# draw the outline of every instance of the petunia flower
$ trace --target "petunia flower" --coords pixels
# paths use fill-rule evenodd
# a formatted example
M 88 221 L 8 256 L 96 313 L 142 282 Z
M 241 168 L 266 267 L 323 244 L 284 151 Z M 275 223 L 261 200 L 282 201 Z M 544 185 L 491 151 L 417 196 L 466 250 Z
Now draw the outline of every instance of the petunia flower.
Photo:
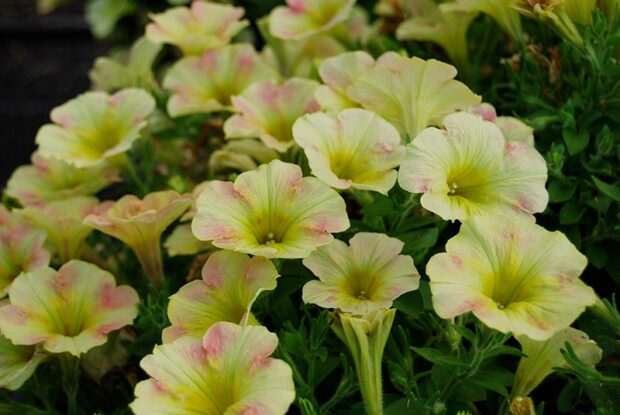
M 350 17 L 353 7 L 355 4 L 355 0 L 286 0 L 287 6 L 279 6 L 274 9 L 270 16 L 270 32 L 275 37 L 290 40 L 299 40 L 328 30 L 345 21 Z
M 567 14 L 571 20 L 581 25 L 585 26 L 592 25 L 593 21 L 593 13 L 597 8 L 597 0 L 565 0 L 564 5 Z
M 413 139 L 425 128 L 430 125 L 439 125 L 444 117 L 458 109 L 464 109 L 480 103 L 481 98 L 473 93 L 466 85 L 453 79 L 457 72 L 453 66 L 434 60 L 423 60 L 415 57 L 407 58 L 393 52 L 386 52 L 377 61 L 376 65 L 357 79 L 347 90 L 349 98 L 360 103 L 363 107 L 376 113 L 398 128 L 401 134 Z
M 50 253 L 43 247 L 46 236 L 45 232 L 22 225 L 5 228 L 0 228 L 0 298 L 4 297 L 7 293 L 13 280 L 22 272 L 28 272 L 38 268 L 47 267 L 50 261 Z
M 451 62 L 455 64 L 460 70 L 465 70 L 469 65 L 467 37 L 467 33 L 471 24 L 478 14 L 478 11 L 466 11 L 452 7 L 453 3 L 439 4 L 429 14 L 411 17 L 399 25 L 395 33 L 397 40 L 411 40 L 438 44 L 446 53 Z
M 560 350 L 566 350 L 565 343 L 569 343 L 581 361 L 593 367 L 601 360 L 602 351 L 594 341 L 589 339 L 585 332 L 569 327 L 556 333 L 546 341 L 537 341 L 524 336 L 518 336 L 517 340 L 521 343 L 522 351 L 527 357 L 522 357 L 519 363 L 511 393 L 512 397 L 527 396 L 557 367 L 568 367 Z
M 268 259 L 261 257 L 254 257 L 250 259 L 247 255 L 229 251 L 218 251 L 209 256 L 202 270 L 202 280 L 193 281 L 183 287 L 171 297 L 168 307 L 168 315 L 171 325 L 162 332 L 163 343 L 170 343 L 180 337 L 187 336 L 202 338 L 208 328 L 221 321 L 232 322 L 236 324 L 257 323 L 250 311 L 253 303 L 261 292 L 274 289 L 279 275 L 274 265 Z
M 221 148 L 213 152 L 209 158 L 209 171 L 215 176 L 232 172 L 242 172 L 256 169 L 261 164 L 268 163 L 273 160 L 279 158 L 279 153 L 275 150 L 266 146 L 262 141 L 254 139 L 240 139 L 230 141 Z
M 168 113 L 174 117 L 194 113 L 205 113 L 232 109 L 231 102 L 231 96 L 240 94 L 251 83 L 267 80 L 276 80 L 279 76 L 275 69 L 268 65 L 256 52 L 253 46 L 249 44 L 234 44 L 207 51 L 201 56 L 192 56 L 181 59 L 171 67 L 166 76 L 163 84 L 165 88 L 174 92 L 168 102 Z
M 374 113 L 363 109 L 352 108 L 343 110 L 335 118 L 322 112 L 305 115 L 297 120 L 293 128 L 293 134 L 296 142 L 305 152 L 313 175 L 332 187 L 339 189 L 351 188 L 376 191 L 385 194 L 394 186 L 397 176 L 396 168 L 401 162 L 406 149 L 400 144 L 401 140 L 399 133 L 392 125 Z
M 375 62 L 373 57 L 364 51 L 355 51 L 341 54 L 337 56 L 325 59 L 321 64 L 319 68 L 319 73 L 321 78 L 325 85 L 319 86 L 315 92 L 315 96 L 322 109 L 328 111 L 337 112 L 344 109 L 358 106 L 347 95 L 347 88 L 362 74 L 374 66 Z
M 312 252 L 302 263 L 320 279 L 306 283 L 303 289 L 303 300 L 307 303 L 313 303 L 325 308 L 334 308 L 348 313 L 363 314 L 378 309 L 391 307 L 394 300 L 403 294 L 418 289 L 420 277 L 410 256 L 400 255 L 404 244 L 399 240 L 379 233 L 357 233 L 349 242 L 349 246 L 344 242 L 337 240 Z
M 479 115 L 486 121 L 494 123 L 501 131 L 506 141 L 515 141 L 524 143 L 534 146 L 534 129 L 522 121 L 514 117 L 506 116 L 497 116 L 495 108 L 491 104 L 483 103 L 477 106 L 468 108 L 468 112 Z
M 107 334 L 131 323 L 137 314 L 138 296 L 132 288 L 127 286 L 117 287 L 114 276 L 92 264 L 72 259 L 57 271 L 50 268 L 42 268 L 20 275 L 13 283 L 9 292 L 10 304 L 0 308 L 0 328 L 3 334 L 16 345 L 34 345 L 41 342 L 44 349 L 53 353 L 67 352 L 75 356 L 81 355 L 94 347 L 105 343 Z
M 467 220 L 474 216 L 488 214 L 517 214 L 527 215 L 544 211 L 548 201 L 548 194 L 545 188 L 547 168 L 544 158 L 530 145 L 515 141 L 507 142 L 496 125 L 472 114 L 462 112 L 447 116 L 444 121 L 445 130 L 427 128 L 408 146 L 406 155 L 399 172 L 399 183 L 402 188 L 413 193 L 423 193 L 421 203 L 424 208 L 437 214 L 445 220 Z
M 40 129 L 35 139 L 39 147 L 39 153 L 42 157 L 61 159 L 78 167 L 91 166 L 124 153 L 130 149 L 134 141 L 140 137 L 140 131 L 146 124 L 146 118 L 155 108 L 155 100 L 144 90 L 129 88 L 110 95 L 104 92 L 88 92 L 52 110 L 51 117 L 54 124 L 47 124 Z
M 480 12 L 489 15 L 512 40 L 520 43 L 524 41 L 524 34 L 519 13 L 510 7 L 512 0 L 458 0 L 449 4 L 449 8 L 465 12 Z
M 141 362 L 141 366 L 151 378 L 137 384 L 135 391 L 136 399 L 130 406 L 136 415 L 201 413 L 208 414 L 256 414 L 285 415 L 295 397 L 291 368 L 283 361 L 269 357 L 277 347 L 278 337 L 263 327 L 241 327 L 229 322 L 220 322 L 210 327 L 202 340 L 191 337 L 183 337 L 172 343 L 156 346 L 152 354 L 145 357 Z
M 319 84 L 314 81 L 297 78 L 293 78 L 280 85 L 267 81 L 252 84 L 241 95 L 232 97 L 232 104 L 239 112 L 228 119 L 223 126 L 227 138 L 259 138 L 269 147 L 281 152 L 286 152 L 294 143 L 292 132 L 292 127 L 297 118 L 307 113 L 313 112 L 319 109 L 314 97 L 314 93 Z
M 256 170 L 242 173 L 238 176 L 234 183 L 217 181 L 210 182 L 197 201 L 198 210 L 192 222 L 192 229 L 195 236 L 201 240 L 211 241 L 217 247 L 272 258 L 304 258 L 315 248 L 330 243 L 333 239 L 331 233 L 342 232 L 350 226 L 344 200 L 331 188 L 314 177 L 302 177 L 302 170 L 296 165 L 274 160 L 268 164 L 262 165 Z
M 192 232 L 190 223 L 183 223 L 176 226 L 163 243 L 169 257 L 184 255 L 193 255 L 203 251 L 206 251 L 214 247 L 208 242 L 198 240 L 193 234 Z
M 177 7 L 169 9 L 162 13 L 149 16 L 154 21 L 146 26 L 146 37 L 156 43 L 165 43 L 174 45 L 180 48 L 185 55 L 199 55 L 205 51 L 218 48 L 229 44 L 232 38 L 249 24 L 247 20 L 242 20 L 244 13 L 243 8 L 212 3 L 207 1 L 195 0 L 190 7 Z
M 46 360 L 47 356 L 35 347 L 31 346 L 16 346 L 0 333 L 0 387 L 14 391 L 19 389 L 34 373 L 38 366 L 40 364 Z
M 527 17 L 536 19 L 549 23 L 564 37 L 579 47 L 583 46 L 583 38 L 571 17 L 567 13 L 565 5 L 569 0 L 513 0 L 510 7 Z M 575 0 L 584 3 L 590 3 L 592 0 Z
M 23 219 L 26 223 L 43 230 L 47 233 L 47 243 L 51 250 L 58 255 L 60 262 L 64 263 L 72 259 L 80 258 L 86 245 L 86 239 L 93 229 L 82 222 L 87 215 L 98 212 L 102 209 L 108 208 L 106 204 L 100 205 L 98 200 L 93 197 L 82 196 L 49 202 L 42 206 L 30 206 L 23 209 L 16 210 L 16 214 Z
M 161 287 L 164 276 L 160 245 L 162 233 L 169 225 L 180 217 L 192 204 L 191 199 L 187 196 L 182 196 L 173 191 L 162 191 L 149 194 L 142 200 L 133 195 L 125 195 L 104 213 L 87 216 L 84 220 L 84 224 L 120 240 L 132 248 L 139 260 L 147 276 L 156 287 Z
M 435 311 L 443 318 L 452 318 L 470 311 L 487 326 L 505 333 L 510 332 L 517 336 L 526 336 L 534 340 L 546 340 L 556 332 L 567 327 L 584 311 L 585 307 L 594 304 L 596 297 L 592 289 L 578 279 L 588 261 L 561 232 L 550 232 L 528 220 L 512 220 L 505 218 L 488 216 L 472 218 L 461 225 L 460 232 L 446 243 L 446 252 L 432 256 L 426 268 L 429 277 Z
M 96 193 L 118 179 L 117 170 L 112 166 L 104 163 L 88 167 L 78 168 L 60 159 L 48 159 L 35 152 L 32 157 L 32 164 L 17 168 L 13 173 L 7 184 L 6 193 L 19 200 L 22 206 L 43 205 L 48 201 L 60 200 L 76 196 L 88 196 Z

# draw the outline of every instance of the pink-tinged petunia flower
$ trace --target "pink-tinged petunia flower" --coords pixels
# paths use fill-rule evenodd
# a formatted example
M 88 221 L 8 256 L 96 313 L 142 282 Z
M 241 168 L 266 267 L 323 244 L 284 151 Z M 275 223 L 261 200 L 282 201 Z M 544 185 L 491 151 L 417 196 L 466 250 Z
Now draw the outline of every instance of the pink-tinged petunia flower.
M 165 43 L 174 45 L 180 48 L 185 55 L 199 55 L 207 50 L 219 48 L 230 43 L 232 38 L 248 25 L 248 20 L 241 20 L 245 12 L 242 8 L 212 3 L 212 2 L 196 0 L 188 7 L 176 7 L 159 14 L 151 15 L 152 22 L 146 26 L 146 37 L 156 43 Z
M 512 0 L 456 0 L 455 2 L 447 3 L 448 7 L 453 10 L 458 10 L 464 12 L 480 12 L 489 15 L 499 26 L 513 41 L 520 42 L 524 42 L 524 33 L 522 27 L 520 16 L 515 10 L 510 7 Z
M 84 224 L 122 241 L 132 248 L 139 260 L 147 276 L 156 287 L 160 287 L 163 282 L 164 274 L 161 253 L 161 235 L 168 226 L 177 219 L 191 206 L 192 202 L 190 196 L 182 196 L 173 191 L 162 191 L 149 194 L 142 200 L 133 195 L 125 195 L 106 211 L 100 214 L 89 215 L 84 220 Z
M 355 0 L 286 0 L 287 6 L 280 6 L 275 8 L 270 15 L 270 32 L 274 37 L 291 40 L 299 40 L 328 30 L 345 21 L 350 17 L 353 7 L 355 4 Z
M 12 175 L 7 184 L 6 193 L 19 200 L 22 206 L 42 205 L 46 202 L 65 199 L 75 196 L 88 196 L 96 193 L 118 179 L 117 170 L 113 167 L 104 163 L 88 167 L 78 168 L 60 159 L 46 159 L 36 152 L 32 157 L 32 164 L 17 168 Z
M 394 186 L 397 178 L 396 168 L 402 160 L 406 149 L 400 144 L 401 140 L 399 133 L 392 125 L 374 113 L 363 109 L 352 108 L 344 110 L 334 117 L 322 112 L 305 115 L 297 120 L 293 128 L 293 135 L 298 145 L 304 149 L 313 175 L 332 187 L 339 189 L 346 189 L 350 188 L 375 191 L 385 194 Z
M 407 153 L 399 172 L 399 185 L 412 193 L 422 193 L 421 203 L 424 208 L 439 215 L 445 220 L 467 220 L 474 216 L 492 214 L 515 214 L 528 215 L 544 211 L 548 201 L 548 194 L 545 188 L 547 168 L 544 158 L 530 145 L 515 141 L 507 142 L 497 126 L 475 115 L 464 112 L 459 112 L 446 117 L 443 123 L 446 129 L 427 128 L 407 148 Z
M 34 373 L 39 364 L 46 360 L 47 356 L 35 347 L 31 346 L 17 346 L 5 337 L 0 334 L 0 388 L 12 390 L 18 390 Z
M 14 281 L 9 292 L 10 304 L 0 308 L 0 328 L 3 334 L 16 345 L 34 345 L 41 342 L 44 349 L 53 353 L 67 352 L 75 356 L 81 355 L 94 347 L 105 343 L 108 333 L 132 323 L 137 314 L 138 296 L 132 288 L 127 286 L 117 287 L 114 276 L 92 264 L 72 259 L 57 271 L 50 268 L 41 268 L 34 271 L 22 274 Z
M 0 204 L 0 228 L 5 227 L 12 226 L 18 224 L 18 219 L 14 217 L 14 215 L 2 204 Z
M 363 51 L 354 51 L 345 53 L 324 60 L 319 67 L 319 73 L 321 78 L 325 85 L 319 86 L 315 93 L 316 99 L 323 110 L 335 112 L 358 105 L 347 96 L 347 88 L 354 83 L 359 76 L 374 66 L 375 62 L 371 55 Z
M 192 231 L 198 239 L 210 241 L 217 247 L 269 258 L 304 258 L 317 247 L 330 243 L 333 239 L 332 233 L 342 232 L 350 226 L 346 211 L 345 203 L 338 193 L 314 177 L 302 177 L 302 170 L 296 165 L 274 160 L 268 164 L 262 165 L 256 170 L 242 173 L 237 178 L 234 183 L 217 181 L 210 182 L 197 201 L 198 210 L 192 222 Z
M 209 327 L 220 321 L 232 322 L 236 324 L 258 324 L 251 312 L 252 304 L 261 292 L 275 289 L 278 275 L 277 269 L 268 259 L 261 257 L 254 257 L 250 259 L 247 255 L 228 251 L 219 251 L 214 253 L 209 257 L 202 270 L 202 280 L 193 281 L 181 288 L 176 294 L 171 297 L 168 307 L 168 315 L 171 325 L 162 332 L 163 343 L 170 343 L 180 337 L 187 336 L 202 338 Z
M 231 97 L 240 94 L 246 87 L 255 82 L 270 80 L 277 80 L 279 76 L 276 70 L 266 63 L 256 52 L 253 46 L 249 44 L 234 44 L 205 52 L 201 57 L 186 57 L 174 64 L 165 77 L 163 86 L 173 92 L 168 103 L 168 113 L 174 117 L 194 113 L 206 113 L 215 111 L 232 110 Z
M 579 276 L 587 264 L 587 260 L 568 240 L 561 232 L 550 232 L 528 220 L 520 220 L 498 217 L 473 217 L 461 225 L 461 231 L 446 244 L 446 252 L 432 256 L 426 268 L 429 277 L 435 311 L 443 318 L 452 318 L 470 311 L 487 326 L 505 333 L 510 332 L 517 336 L 524 335 L 534 340 L 546 340 L 556 332 L 567 327 L 584 311 L 585 307 L 594 304 L 596 297 L 592 289 L 581 282 Z
M 259 82 L 251 85 L 240 95 L 232 98 L 233 105 L 239 112 L 228 119 L 224 125 L 224 130 L 227 138 L 259 138 L 269 147 L 281 152 L 287 151 L 294 143 L 292 132 L 292 127 L 297 118 L 307 113 L 319 110 L 318 104 L 314 98 L 314 93 L 319 84 L 314 81 L 296 78 L 288 79 L 283 85 L 278 85 L 270 81 Z
M 141 362 L 141 366 L 152 378 L 138 383 L 135 390 L 136 399 L 130 406 L 136 415 L 171 414 L 222 414 L 239 415 L 246 414 L 285 415 L 295 397 L 291 368 L 283 361 L 270 357 L 277 345 L 278 337 L 263 327 L 243 327 L 227 322 L 221 322 L 211 326 L 202 340 L 191 337 L 183 337 L 172 343 L 155 347 L 153 354 L 146 356 Z
M 47 267 L 50 261 L 50 253 L 43 247 L 46 236 L 45 232 L 22 225 L 18 225 L 12 227 L 0 228 L 0 298 L 4 297 L 7 293 L 13 280 L 22 272 L 28 272 L 38 268 Z
M 589 5 L 596 7 L 596 2 L 592 0 L 514 0 L 509 4 L 513 9 L 525 16 L 531 18 L 538 19 L 551 25 L 565 38 L 580 47 L 583 46 L 583 38 L 579 30 L 575 24 L 581 19 L 582 15 L 580 11 L 585 5 L 586 9 Z M 580 3 L 576 8 L 570 6 L 566 7 L 569 3 L 575 4 Z M 571 10 L 572 16 L 567 13 Z
M 350 247 L 344 242 L 337 240 L 312 252 L 302 263 L 320 279 L 306 283 L 303 289 L 303 300 L 307 303 L 313 303 L 325 308 L 334 308 L 348 313 L 363 314 L 378 309 L 391 307 L 394 300 L 403 294 L 418 289 L 420 277 L 410 256 L 399 255 L 404 245 L 400 240 L 379 233 L 357 233 L 349 242 Z
M 492 122 L 498 126 L 502 133 L 506 141 L 515 141 L 525 143 L 534 146 L 534 129 L 522 121 L 514 117 L 506 116 L 498 116 L 494 107 L 491 104 L 483 103 L 477 106 L 468 108 L 468 112 L 479 115 L 486 121 Z
M 376 65 L 357 79 L 347 90 L 348 97 L 359 103 L 365 108 L 377 113 L 398 128 L 401 134 L 413 139 L 425 128 L 431 125 L 440 125 L 443 118 L 458 109 L 465 109 L 481 102 L 481 98 L 470 90 L 465 84 L 454 80 L 457 72 L 453 66 L 432 59 L 426 61 L 415 57 L 407 58 L 393 52 L 387 52 L 378 59 Z
M 522 351 L 526 356 L 520 359 L 511 393 L 512 397 L 527 396 L 557 367 L 568 367 L 560 350 L 566 350 L 565 344 L 568 342 L 582 362 L 594 367 L 602 358 L 602 351 L 595 341 L 589 339 L 588 334 L 573 328 L 569 327 L 556 333 L 546 341 L 537 341 L 524 336 L 516 336 L 521 345 Z
M 111 95 L 104 92 L 88 92 L 52 110 L 51 119 L 54 123 L 43 126 L 37 134 L 36 141 L 39 146 L 39 154 L 44 157 L 60 159 L 77 167 L 91 166 L 127 152 L 140 136 L 140 132 L 146 124 L 146 118 L 155 109 L 155 101 L 145 90 L 128 88 Z
M 107 208 L 106 204 L 100 205 L 98 200 L 93 197 L 82 196 L 49 202 L 42 206 L 30 206 L 23 209 L 16 210 L 16 214 L 26 223 L 43 230 L 47 233 L 47 243 L 52 252 L 58 255 L 60 262 L 64 263 L 72 259 L 76 259 L 80 257 L 86 245 L 86 239 L 93 229 L 83 223 L 83 219 L 88 215 Z
M 242 172 L 256 169 L 260 164 L 264 164 L 279 158 L 279 153 L 275 150 L 266 146 L 262 141 L 255 139 L 239 139 L 230 141 L 221 148 L 213 152 L 209 158 L 209 169 L 212 175 L 228 177 L 231 172 Z

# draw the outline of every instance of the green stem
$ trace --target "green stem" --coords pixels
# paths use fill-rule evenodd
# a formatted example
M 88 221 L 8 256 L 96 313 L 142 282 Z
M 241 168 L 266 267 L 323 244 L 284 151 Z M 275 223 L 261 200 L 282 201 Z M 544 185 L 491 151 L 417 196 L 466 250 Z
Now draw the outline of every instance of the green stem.
M 139 197 L 144 197 L 148 192 L 148 187 L 144 181 L 140 177 L 136 169 L 134 164 L 127 155 L 128 154 L 123 154 L 119 160 L 120 165 L 126 174 L 131 180 L 135 186 Z
M 77 399 L 79 390 L 79 380 L 80 376 L 79 365 L 79 359 L 76 357 L 68 353 L 64 353 L 59 356 L 62 372 L 63 386 L 67 399 L 67 415 L 78 415 Z

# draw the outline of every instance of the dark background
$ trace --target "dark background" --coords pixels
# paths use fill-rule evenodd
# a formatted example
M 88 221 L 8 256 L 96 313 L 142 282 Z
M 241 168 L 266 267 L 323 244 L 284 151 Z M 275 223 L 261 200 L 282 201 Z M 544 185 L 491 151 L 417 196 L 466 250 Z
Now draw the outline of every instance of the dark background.
M 35 0 L 0 0 L 0 186 L 4 184 L 16 167 L 29 162 L 30 155 L 35 149 L 34 138 L 39 127 L 48 121 L 50 109 L 89 89 L 88 72 L 95 58 L 106 53 L 106 46 L 93 40 L 81 6 L 64 7 L 46 16 L 37 16 Z

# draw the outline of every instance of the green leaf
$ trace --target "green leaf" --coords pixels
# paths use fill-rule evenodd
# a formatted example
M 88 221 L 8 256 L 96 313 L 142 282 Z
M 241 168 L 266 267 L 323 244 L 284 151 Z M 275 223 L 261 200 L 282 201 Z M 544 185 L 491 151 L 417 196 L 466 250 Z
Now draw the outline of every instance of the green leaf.
M 620 186 L 616 185 L 611 185 L 606 183 L 594 176 L 591 176 L 593 181 L 595 185 L 599 191 L 617 201 L 620 201 Z
M 579 222 L 585 211 L 585 207 L 571 202 L 568 202 L 562 206 L 559 214 L 559 218 L 560 224 L 567 225 L 575 224 Z
M 563 135 L 564 141 L 570 155 L 574 155 L 580 153 L 587 147 L 589 143 L 590 137 L 587 131 L 582 131 L 578 132 L 571 130 L 564 130 Z
M 556 179 L 550 179 L 548 190 L 549 194 L 549 201 L 552 203 L 559 203 L 564 202 L 572 198 L 574 194 L 577 187 L 577 183 L 566 183 Z
M 495 371 L 485 370 L 479 370 L 474 377 L 469 378 L 468 380 L 476 385 L 495 392 L 508 399 L 509 395 L 507 388 L 504 385 L 505 382 L 501 375 L 496 374 Z
M 465 369 L 469 368 L 469 363 L 462 361 L 458 357 L 450 355 L 446 355 L 435 349 L 431 348 L 422 348 L 412 347 L 411 349 L 419 355 L 425 359 L 429 361 L 438 365 L 443 366 L 447 368 L 461 368 Z

